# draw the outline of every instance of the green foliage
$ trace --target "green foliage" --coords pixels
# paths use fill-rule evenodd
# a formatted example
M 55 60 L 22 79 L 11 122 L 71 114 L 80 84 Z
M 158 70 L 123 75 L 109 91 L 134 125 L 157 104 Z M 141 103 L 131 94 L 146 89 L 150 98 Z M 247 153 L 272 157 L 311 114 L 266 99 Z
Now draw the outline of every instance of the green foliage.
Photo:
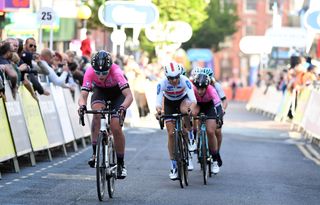
M 207 18 L 207 13 L 206 15 L 205 9 L 207 5 L 204 0 L 151 0 L 157 6 L 159 13 L 159 22 L 176 21 L 184 21 L 190 24 L 193 30 L 198 30 L 201 25 L 203 21 Z M 150 53 L 154 53 L 154 48 L 157 43 L 150 42 L 145 36 L 144 32 L 142 31 L 139 38 L 140 42 L 140 47 L 144 50 Z M 161 42 L 162 45 L 165 42 Z
M 236 4 L 226 3 L 225 1 L 215 0 L 211 0 L 206 10 L 208 15 L 208 17 L 204 22 L 199 30 L 195 32 L 192 38 L 188 42 L 183 45 L 186 49 L 191 47 L 204 48 L 211 48 L 215 50 L 215 51 L 219 50 L 219 43 L 224 41 L 225 37 L 234 34 L 237 30 L 236 23 L 239 19 L 236 13 Z
M 92 14 L 90 18 L 89 18 L 87 22 L 87 26 L 89 29 L 93 29 L 102 28 L 107 30 L 111 32 L 112 30 L 112 28 L 109 28 L 102 24 L 99 19 L 98 16 L 98 11 L 100 6 L 106 2 L 106 0 L 93 0 L 93 4 L 90 4 L 86 3 L 86 5 L 90 7 Z

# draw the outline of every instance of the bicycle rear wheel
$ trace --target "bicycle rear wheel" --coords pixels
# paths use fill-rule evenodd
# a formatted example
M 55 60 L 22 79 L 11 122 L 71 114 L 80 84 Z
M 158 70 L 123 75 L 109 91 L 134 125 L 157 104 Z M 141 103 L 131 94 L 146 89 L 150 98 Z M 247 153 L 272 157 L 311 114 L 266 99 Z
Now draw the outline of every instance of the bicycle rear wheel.
M 206 185 L 207 184 L 208 174 L 209 172 L 207 162 L 207 140 L 205 131 L 201 131 L 201 142 L 202 140 L 201 145 L 201 158 L 202 168 L 204 184 Z
M 105 133 L 100 132 L 98 138 L 96 150 L 96 178 L 97 192 L 99 200 L 102 201 L 104 197 L 105 192 L 106 178 L 106 173 L 105 154 L 105 148 L 106 142 L 104 136 L 105 138 Z
M 108 140 L 108 163 L 107 168 L 108 166 L 107 176 L 108 194 L 110 198 L 113 198 L 113 196 L 115 188 L 116 170 L 117 166 L 116 157 L 116 153 L 114 147 L 113 137 L 109 137 Z

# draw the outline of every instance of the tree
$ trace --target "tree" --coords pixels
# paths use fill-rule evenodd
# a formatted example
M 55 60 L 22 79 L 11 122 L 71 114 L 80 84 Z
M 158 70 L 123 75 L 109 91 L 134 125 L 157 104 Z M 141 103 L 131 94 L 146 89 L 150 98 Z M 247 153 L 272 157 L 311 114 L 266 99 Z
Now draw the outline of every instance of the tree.
M 168 21 L 184 21 L 190 24 L 193 30 L 198 30 L 202 23 L 207 17 L 205 10 L 207 3 L 203 0 L 151 0 L 157 6 L 159 13 L 159 22 L 164 23 Z M 140 46 L 142 49 L 151 53 L 154 51 L 155 43 L 149 41 L 146 37 L 143 30 L 140 35 Z M 168 43 L 170 42 L 159 42 L 161 44 Z
M 87 25 L 89 29 L 92 29 L 103 28 L 109 31 L 112 31 L 112 28 L 109 28 L 103 25 L 100 21 L 98 17 L 98 11 L 100 6 L 106 2 L 106 0 L 93 0 L 93 3 L 85 3 L 86 5 L 90 7 L 92 14 L 90 18 L 88 20 L 88 25 Z
M 206 10 L 208 17 L 202 24 L 200 29 L 196 31 L 190 40 L 183 45 L 184 48 L 196 47 L 199 48 L 211 48 L 215 51 L 219 51 L 219 43 L 224 41 L 225 37 L 233 34 L 237 31 L 236 24 L 239 18 L 236 14 L 236 5 L 232 3 L 229 3 L 225 1 L 217 0 L 211 0 Z

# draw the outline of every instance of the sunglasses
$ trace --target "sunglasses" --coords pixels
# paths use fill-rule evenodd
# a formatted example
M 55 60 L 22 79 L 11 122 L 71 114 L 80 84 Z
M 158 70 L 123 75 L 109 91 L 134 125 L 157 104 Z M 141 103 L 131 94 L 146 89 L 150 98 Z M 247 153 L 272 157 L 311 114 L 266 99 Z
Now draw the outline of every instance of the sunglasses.
M 172 77 L 168 76 L 167 79 L 170 80 L 179 79 L 180 77 L 180 75 L 179 75 Z
M 33 44 L 29 44 L 29 48 L 33 48 L 31 47 L 37 48 L 37 46 Z
M 107 75 L 109 72 L 110 71 L 94 71 L 96 75 Z

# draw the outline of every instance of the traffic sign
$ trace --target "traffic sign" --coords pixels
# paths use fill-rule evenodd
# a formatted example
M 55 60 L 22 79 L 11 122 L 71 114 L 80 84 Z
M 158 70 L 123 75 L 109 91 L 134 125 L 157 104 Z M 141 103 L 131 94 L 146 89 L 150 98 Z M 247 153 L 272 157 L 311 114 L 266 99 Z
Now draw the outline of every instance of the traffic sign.
M 143 27 L 147 25 L 150 25 L 158 20 L 159 16 L 159 13 L 157 8 L 154 4 L 150 3 L 130 1 L 108 1 L 101 5 L 98 12 L 98 16 L 101 23 L 108 27 L 112 27 L 121 26 L 129 28 L 138 27 Z
M 51 25 L 53 24 L 56 17 L 56 15 L 53 9 L 48 7 L 43 7 L 38 11 L 37 16 L 38 22 L 42 25 Z
M 305 14 L 304 17 L 304 24 L 306 28 L 311 30 L 317 33 L 319 33 L 320 31 L 320 10 L 309 9 Z
M 158 23 L 145 29 L 145 33 L 147 38 L 151 41 L 156 42 L 166 41 L 178 43 L 182 43 L 188 41 L 192 36 L 192 27 L 187 22 L 181 21 L 168 21 L 164 24 Z
M 270 53 L 272 48 L 272 45 L 268 38 L 264 36 L 244 36 L 240 41 L 239 46 L 241 51 L 246 54 L 255 54 Z
M 193 49 L 188 49 L 187 52 L 188 57 L 190 61 L 203 61 L 207 62 L 208 61 L 212 61 L 213 57 L 213 55 L 210 49 L 205 49 L 195 48 L 191 48 Z
M 291 47 L 302 48 L 306 47 L 307 32 L 304 28 L 296 27 L 282 27 L 277 29 L 271 28 L 267 29 L 265 36 L 268 38 L 273 47 L 285 47 L 289 48 Z

